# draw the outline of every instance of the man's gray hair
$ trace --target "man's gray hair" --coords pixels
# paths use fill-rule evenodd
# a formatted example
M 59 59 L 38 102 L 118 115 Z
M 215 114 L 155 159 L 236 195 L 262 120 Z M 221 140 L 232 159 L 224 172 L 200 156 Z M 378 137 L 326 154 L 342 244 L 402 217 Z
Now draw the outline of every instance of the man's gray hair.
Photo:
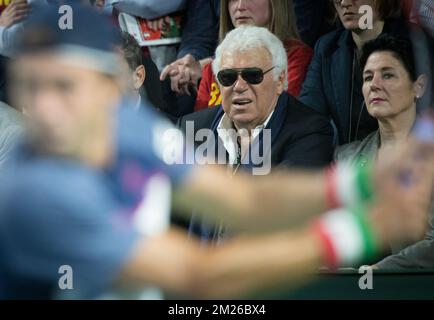
M 214 75 L 217 75 L 221 67 L 221 59 L 223 54 L 239 52 L 248 52 L 253 49 L 264 48 L 268 51 L 272 59 L 272 65 L 274 66 L 273 73 L 275 81 L 277 81 L 282 71 L 285 73 L 284 85 L 285 91 L 288 87 L 287 64 L 287 56 L 286 51 L 280 39 L 270 32 L 266 28 L 250 26 L 241 26 L 229 32 L 216 50 L 215 58 L 212 65 Z

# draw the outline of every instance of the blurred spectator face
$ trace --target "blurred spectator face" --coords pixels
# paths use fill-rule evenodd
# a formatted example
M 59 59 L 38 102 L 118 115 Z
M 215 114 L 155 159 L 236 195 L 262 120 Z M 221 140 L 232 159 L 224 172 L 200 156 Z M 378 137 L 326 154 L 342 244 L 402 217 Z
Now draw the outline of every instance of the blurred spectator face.
M 238 128 L 252 129 L 262 123 L 274 109 L 278 98 L 284 89 L 284 72 L 280 75 L 278 81 L 273 78 L 273 70 L 264 74 L 262 83 L 256 84 L 250 84 L 238 74 L 237 80 L 230 86 L 226 86 L 220 85 L 222 97 L 222 104 L 225 112 Z M 223 53 L 221 63 L 220 70 L 231 69 L 239 69 L 251 67 L 261 68 L 264 72 L 273 67 L 271 57 L 268 51 L 264 48 L 256 48 L 249 51 L 239 51 Z
M 374 24 L 378 19 L 378 14 L 376 10 L 375 0 L 330 0 L 333 1 L 340 20 L 342 23 L 345 29 L 352 30 L 352 31 L 359 30 L 359 22 L 363 14 L 359 14 L 359 8 L 364 5 L 370 6 L 373 10 L 373 18 Z
M 394 57 L 392 53 L 388 51 L 379 51 L 371 54 L 367 61 L 363 75 L 363 93 L 369 114 L 378 119 L 382 119 L 394 117 L 406 111 L 411 108 L 415 108 L 416 96 L 422 97 L 424 88 L 423 81 L 423 76 L 419 77 L 414 83 L 401 61 Z
M 105 5 L 105 0 L 95 0 L 95 6 L 101 9 L 103 9 Z
M 36 146 L 48 152 L 71 156 L 78 155 L 81 145 L 89 142 L 88 137 L 94 135 L 98 136 L 107 134 L 106 129 L 109 112 L 107 106 L 114 105 L 120 97 L 119 88 L 115 79 L 93 70 L 77 66 L 51 53 L 39 53 L 41 54 L 24 55 L 18 58 L 12 65 L 10 70 L 11 82 L 11 96 L 14 100 L 13 105 L 22 106 L 28 118 L 31 137 Z
M 260 27 L 265 27 L 268 25 L 270 18 L 270 0 L 229 0 L 228 5 L 228 9 L 232 22 L 235 27 L 246 24 L 252 25 Z
M 142 52 L 141 48 L 138 44 L 134 37 L 127 33 L 123 33 L 122 36 L 123 42 L 121 47 L 116 50 L 122 58 L 121 65 L 124 79 L 123 81 L 126 85 L 126 96 L 135 96 L 138 100 L 140 90 L 145 80 L 146 75 L 145 68 L 143 64 Z

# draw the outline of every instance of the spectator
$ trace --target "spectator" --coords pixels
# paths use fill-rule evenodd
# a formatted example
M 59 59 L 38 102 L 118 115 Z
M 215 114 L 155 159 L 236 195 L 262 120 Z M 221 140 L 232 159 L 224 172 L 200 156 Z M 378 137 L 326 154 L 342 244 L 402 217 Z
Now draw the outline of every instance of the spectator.
M 169 69 L 166 68 L 161 75 L 160 79 L 162 80 L 163 92 L 167 107 L 166 113 L 176 118 L 194 111 L 194 106 L 196 99 L 196 92 L 197 88 L 193 84 L 198 82 L 201 76 L 201 66 L 211 61 L 209 57 L 213 56 L 217 44 L 219 23 L 220 7 L 220 0 L 188 0 L 185 25 L 183 31 L 181 44 L 178 54 L 178 60 L 173 63 L 180 68 L 171 68 L 168 76 L 162 74 Z M 178 81 L 181 80 L 184 74 L 188 77 L 194 78 L 182 88 L 178 87 Z M 187 92 L 192 94 L 190 97 Z
M 151 20 L 159 18 L 167 15 L 174 12 L 179 11 L 184 9 L 186 0 L 173 0 L 169 1 L 151 0 L 105 0 L 105 5 L 109 6 L 113 6 L 117 11 L 123 12 L 146 19 Z
M 134 37 L 124 31 L 122 34 L 122 50 L 132 77 L 128 79 L 132 90 L 133 101 L 137 101 L 137 105 L 142 107 L 150 105 L 154 106 L 158 110 L 164 109 L 161 88 L 157 70 L 151 59 L 143 57 L 141 49 Z
M 188 141 L 195 141 L 194 137 L 200 130 L 207 129 L 212 130 L 216 139 L 207 139 L 208 145 L 207 152 L 216 157 L 215 161 L 219 163 L 227 163 L 235 175 L 238 170 L 246 170 L 254 175 L 255 169 L 265 174 L 275 167 L 285 168 L 292 167 L 322 167 L 328 165 L 332 156 L 332 129 L 327 119 L 299 102 L 285 92 L 287 85 L 287 55 L 282 42 L 265 28 L 253 27 L 238 27 L 227 34 L 224 40 L 217 49 L 213 68 L 222 93 L 222 104 L 218 107 L 196 112 L 181 118 L 180 125 Z M 203 239 L 211 238 L 217 241 L 222 238 L 222 226 L 216 227 L 212 235 L 207 235 L 210 227 L 203 223 L 200 232 Z M 190 229 L 196 231 L 197 224 L 193 215 Z M 259 150 L 263 150 L 261 157 L 262 161 L 255 160 L 253 155 L 259 155 Z M 220 149 L 226 150 L 224 159 L 216 159 L 221 156 Z M 271 132 L 268 141 L 262 130 Z M 190 132 L 186 129 L 193 124 L 194 130 Z
M 337 150 L 336 158 L 338 161 L 349 160 L 356 162 L 363 166 L 372 158 L 379 162 L 387 162 L 387 156 L 401 143 L 407 141 L 416 119 L 417 102 L 424 94 L 427 84 L 427 78 L 425 74 L 418 73 L 414 57 L 413 48 L 410 41 L 406 39 L 384 35 L 369 42 L 364 46 L 361 58 L 361 66 L 363 70 L 363 93 L 368 112 L 379 122 L 379 129 L 369 135 L 365 139 L 342 146 Z M 434 268 L 434 203 L 432 199 L 430 221 L 430 228 L 427 232 L 425 239 L 404 249 L 402 244 L 392 248 L 393 255 L 376 264 L 378 268 L 384 269 L 407 268 Z M 431 197 L 431 193 L 419 196 Z
M 407 32 L 406 23 L 401 17 L 400 0 L 365 0 L 361 1 L 347 0 L 329 1 L 335 8 L 343 28 L 332 32 L 320 38 L 317 43 L 314 52 L 314 56 L 311 63 L 301 92 L 300 99 L 303 103 L 331 118 L 337 129 L 337 136 L 339 145 L 364 138 L 378 127 L 376 120 L 369 115 L 363 102 L 362 87 L 362 78 L 359 60 L 360 51 L 364 43 L 384 33 L 398 34 Z M 359 12 L 361 5 L 369 5 L 373 10 L 373 24 L 366 29 L 361 29 L 359 22 L 363 20 L 363 15 Z
M 178 60 L 190 54 L 192 55 L 183 62 L 187 65 L 194 65 L 194 61 L 198 61 L 213 56 L 215 48 L 217 44 L 220 14 L 220 0 L 187 0 L 187 9 L 186 24 L 183 31 L 183 36 L 180 48 L 178 54 Z M 302 41 L 313 47 L 318 37 L 327 32 L 331 31 L 331 27 L 326 20 L 327 15 L 325 13 L 329 8 L 326 1 L 319 2 L 308 0 L 294 0 L 294 9 L 297 20 L 297 24 L 300 35 Z M 199 64 L 202 66 L 208 61 L 206 59 Z
M 262 0 L 254 4 L 254 3 L 242 0 L 234 1 L 222 0 L 221 5 L 220 32 L 220 41 L 224 38 L 227 32 L 235 28 L 246 24 L 260 26 L 265 26 L 279 38 L 283 42 L 287 55 L 288 66 L 287 73 L 288 86 L 286 91 L 293 96 L 298 96 L 300 92 L 312 54 L 312 50 L 306 45 L 299 40 L 295 17 L 292 5 L 292 1 L 284 1 Z M 195 106 L 195 110 L 199 110 L 205 108 L 219 105 L 221 101 L 221 95 L 215 79 L 212 73 L 211 64 L 204 66 Z

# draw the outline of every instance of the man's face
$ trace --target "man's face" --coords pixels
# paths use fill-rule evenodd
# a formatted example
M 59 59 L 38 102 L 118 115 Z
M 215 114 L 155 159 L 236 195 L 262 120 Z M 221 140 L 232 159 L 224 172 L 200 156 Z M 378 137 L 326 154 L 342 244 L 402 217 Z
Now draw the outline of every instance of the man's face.
M 111 78 L 95 71 L 66 63 L 54 54 L 42 53 L 19 57 L 13 64 L 10 71 L 11 80 L 11 96 L 14 100 L 13 105 L 21 108 L 27 117 L 32 140 L 42 149 L 49 152 L 66 155 L 75 155 L 84 143 L 92 139 L 92 135 L 101 134 L 107 124 L 109 105 L 113 105 L 119 97 L 116 82 Z
M 278 97 L 283 92 L 285 75 L 283 71 L 278 80 L 274 80 L 272 70 L 264 75 L 263 81 L 258 84 L 250 84 L 239 75 L 238 78 L 233 85 L 227 87 L 220 85 L 222 97 L 222 104 L 225 112 L 235 124 L 239 128 L 251 129 L 261 124 L 268 116 L 274 108 L 277 102 Z M 271 57 L 268 51 L 264 48 L 257 48 L 247 51 L 237 51 L 233 53 L 227 52 L 222 55 L 220 70 L 237 68 L 243 68 L 256 67 L 266 71 L 273 67 Z
M 333 1 L 338 15 L 340 20 L 345 28 L 346 29 L 354 31 L 359 30 L 359 22 L 363 15 L 364 14 L 359 13 L 359 7 L 366 5 L 370 6 L 373 10 L 373 20 L 374 22 L 378 20 L 378 14 L 376 10 L 375 1 L 373 0 L 331 0 Z

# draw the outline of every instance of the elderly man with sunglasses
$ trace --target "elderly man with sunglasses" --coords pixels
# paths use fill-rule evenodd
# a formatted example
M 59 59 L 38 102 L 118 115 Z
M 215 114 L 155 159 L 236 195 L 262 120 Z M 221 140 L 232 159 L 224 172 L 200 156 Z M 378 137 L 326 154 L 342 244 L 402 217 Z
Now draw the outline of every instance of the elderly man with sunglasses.
M 222 97 L 222 105 L 194 113 L 181 118 L 178 124 L 184 133 L 188 144 L 196 146 L 196 160 L 200 150 L 206 149 L 207 162 L 225 164 L 233 174 L 242 170 L 257 175 L 267 174 L 277 167 L 323 167 L 331 161 L 333 133 L 328 120 L 319 114 L 305 106 L 294 97 L 286 93 L 287 81 L 287 56 L 280 40 L 266 29 L 257 27 L 241 27 L 231 31 L 217 49 L 213 69 L 219 84 Z M 204 240 L 218 241 L 222 238 L 222 227 L 210 227 L 193 216 L 190 221 L 189 228 L 193 233 L 201 235 Z M 203 143 L 202 138 L 205 134 L 207 137 Z
M 210 129 L 215 139 L 207 139 L 208 149 L 210 145 L 216 149 L 223 147 L 226 151 L 226 164 L 235 169 L 250 169 L 264 164 L 253 163 L 253 150 L 258 147 L 269 154 L 262 154 L 263 161 L 271 161 L 271 167 L 279 166 L 290 167 L 320 167 L 330 163 L 332 152 L 332 131 L 328 121 L 320 115 L 306 107 L 295 98 L 284 91 L 287 86 L 287 57 L 281 41 L 266 29 L 257 27 L 243 27 L 231 31 L 217 49 L 213 67 L 222 95 L 222 105 L 188 115 L 180 119 L 179 124 L 186 136 L 187 142 L 193 142 L 196 146 L 203 141 L 196 136 L 200 129 Z

